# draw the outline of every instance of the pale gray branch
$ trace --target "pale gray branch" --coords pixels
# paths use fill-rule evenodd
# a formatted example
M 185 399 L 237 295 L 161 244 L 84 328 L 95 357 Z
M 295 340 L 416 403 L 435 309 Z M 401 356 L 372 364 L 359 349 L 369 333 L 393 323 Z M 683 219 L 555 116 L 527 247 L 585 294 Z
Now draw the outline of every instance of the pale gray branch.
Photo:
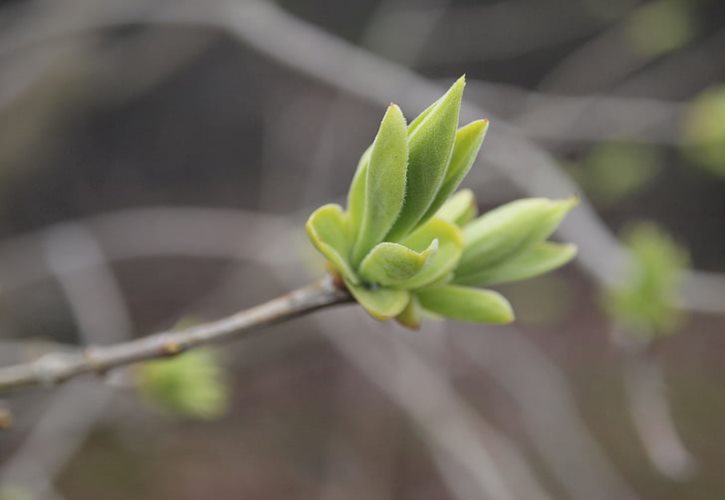
M 173 356 L 192 348 L 233 339 L 254 331 L 262 327 L 294 318 L 330 306 L 350 301 L 349 294 L 335 285 L 329 277 L 277 298 L 219 320 L 183 330 L 170 330 L 131 341 L 103 347 L 89 347 L 73 353 L 51 353 L 29 363 L 0 368 L 0 391 L 40 385 L 51 386 L 83 374 L 92 373 L 102 374 L 113 368 L 140 361 Z

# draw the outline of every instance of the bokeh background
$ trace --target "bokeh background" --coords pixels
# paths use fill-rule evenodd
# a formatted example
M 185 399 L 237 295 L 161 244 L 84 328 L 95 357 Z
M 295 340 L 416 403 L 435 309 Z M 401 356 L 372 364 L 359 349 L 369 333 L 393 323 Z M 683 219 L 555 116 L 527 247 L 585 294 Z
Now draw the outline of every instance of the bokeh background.
M 13 414 L 14 425 L 0 434 L 0 497 L 4 499 L 358 499 L 623 500 L 717 499 L 725 497 L 725 165 L 725 4 L 716 0 L 369 0 L 305 1 L 237 0 L 16 0 L 0 2 L 0 364 L 15 364 L 67 346 L 118 342 L 176 325 L 221 317 L 306 283 L 323 272 L 322 262 L 303 236 L 306 215 L 323 203 L 343 200 L 359 156 L 372 139 L 387 102 L 395 101 L 411 119 L 462 74 L 468 75 L 463 118 L 491 118 L 492 128 L 466 185 L 475 191 L 482 211 L 522 196 L 583 197 L 558 236 L 581 247 L 578 260 L 554 274 L 503 288 L 519 318 L 511 328 L 429 322 L 418 333 L 374 321 L 352 305 L 319 312 L 212 351 L 219 374 L 209 388 L 227 405 L 216 419 L 161 408 L 139 391 L 139 369 L 117 370 L 106 379 L 86 378 L 59 387 L 0 395 L 0 412 Z M 605 297 L 634 283 L 644 268 L 661 287 L 631 291 L 645 303 L 632 311 L 608 307 Z M 663 235 L 631 261 L 622 231 L 639 220 L 651 221 Z M 654 316 L 668 318 L 660 328 L 632 328 L 627 320 L 665 296 Z M 672 243 L 689 253 L 689 265 L 681 270 L 665 257 Z

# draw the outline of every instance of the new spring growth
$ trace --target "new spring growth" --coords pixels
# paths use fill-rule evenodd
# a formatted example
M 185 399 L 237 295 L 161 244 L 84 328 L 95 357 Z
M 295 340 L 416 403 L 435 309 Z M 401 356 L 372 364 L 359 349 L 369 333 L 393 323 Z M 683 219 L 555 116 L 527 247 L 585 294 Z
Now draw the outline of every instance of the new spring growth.
M 488 120 L 478 120 L 458 128 L 459 113 L 465 80 L 462 76 L 445 94 L 408 124 L 399 106 L 392 104 L 388 107 L 372 145 L 363 153 L 350 187 L 346 209 L 330 203 L 315 211 L 307 221 L 306 228 L 312 243 L 328 261 L 331 268 L 365 310 L 377 319 L 395 319 L 407 327 L 418 328 L 423 314 L 484 323 L 507 323 L 513 321 L 513 312 L 507 300 L 497 292 L 480 287 L 529 278 L 562 266 L 575 256 L 575 246 L 546 241 L 576 202 L 574 198 L 560 201 L 537 198 L 515 201 L 478 217 L 475 199 L 471 190 L 455 191 L 474 163 L 488 128 Z
M 147 362 L 137 366 L 137 388 L 145 400 L 153 406 L 164 411 L 199 419 L 212 419 L 220 417 L 226 412 L 229 397 L 227 384 L 219 361 L 211 351 L 200 349 L 181 354 L 173 359 Z

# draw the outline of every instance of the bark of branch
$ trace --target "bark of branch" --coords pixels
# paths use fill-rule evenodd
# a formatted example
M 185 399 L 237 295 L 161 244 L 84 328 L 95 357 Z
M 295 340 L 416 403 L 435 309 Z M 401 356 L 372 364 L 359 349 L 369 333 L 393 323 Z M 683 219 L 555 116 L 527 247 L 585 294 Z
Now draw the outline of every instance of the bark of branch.
M 329 277 L 316 282 L 259 305 L 216 321 L 181 330 L 169 330 L 127 342 L 101 347 L 88 347 L 79 351 L 49 353 L 31 362 L 0 368 L 0 394 L 10 390 L 38 386 L 53 386 L 80 375 L 89 373 L 104 374 L 110 369 L 146 360 L 170 357 L 199 346 L 235 339 L 269 325 L 286 321 L 331 306 L 352 301 L 348 292 L 339 288 Z

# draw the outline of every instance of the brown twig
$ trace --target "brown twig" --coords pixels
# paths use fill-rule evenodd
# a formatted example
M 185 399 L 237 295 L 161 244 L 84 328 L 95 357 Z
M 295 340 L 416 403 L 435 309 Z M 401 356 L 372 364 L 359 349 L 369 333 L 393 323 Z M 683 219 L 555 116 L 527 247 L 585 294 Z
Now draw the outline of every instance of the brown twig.
M 169 357 L 199 346 L 230 340 L 268 325 L 282 322 L 326 307 L 351 301 L 349 293 L 337 287 L 329 277 L 262 304 L 213 322 L 182 330 L 169 330 L 131 341 L 102 347 L 91 347 L 72 352 L 55 352 L 47 354 L 31 362 L 0 368 L 0 392 L 35 386 L 50 386 L 58 384 L 80 375 L 91 373 L 104 374 L 110 369 L 146 360 Z

